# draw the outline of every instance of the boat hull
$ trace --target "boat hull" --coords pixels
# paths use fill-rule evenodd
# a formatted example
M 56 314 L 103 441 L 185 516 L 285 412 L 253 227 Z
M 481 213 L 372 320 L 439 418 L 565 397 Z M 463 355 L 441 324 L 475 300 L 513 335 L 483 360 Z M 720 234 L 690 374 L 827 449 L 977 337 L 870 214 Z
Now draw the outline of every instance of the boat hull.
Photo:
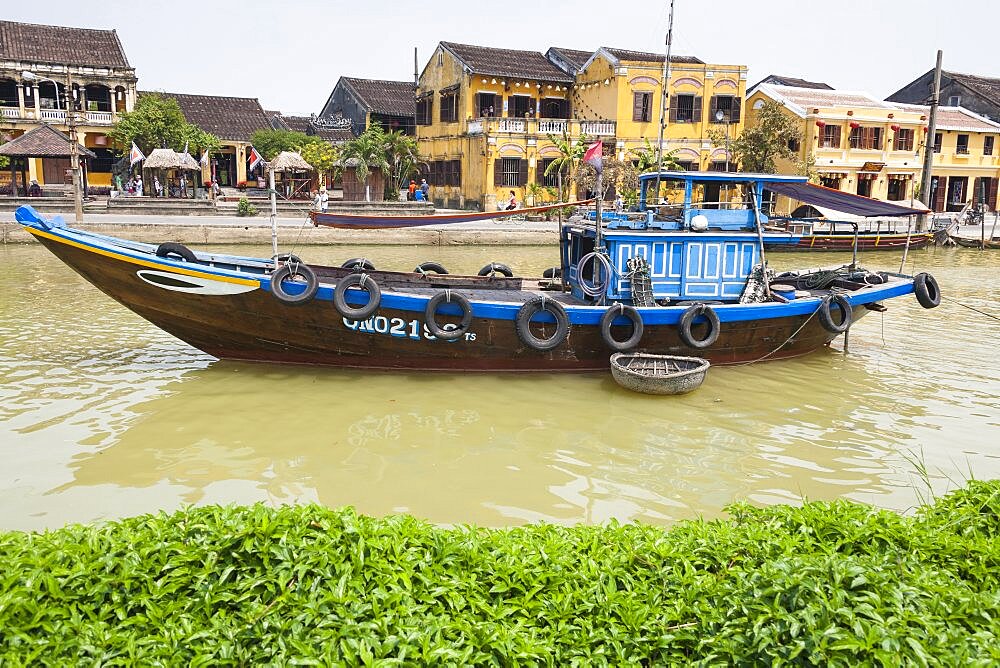
M 853 234 L 847 235 L 832 235 L 815 234 L 801 236 L 796 243 L 769 243 L 765 240 L 765 249 L 776 251 L 852 251 L 855 246 L 855 238 Z M 857 249 L 863 251 L 886 251 L 901 250 L 907 246 L 907 235 L 903 234 L 860 234 L 857 238 Z M 909 249 L 917 249 L 926 247 L 933 240 L 933 235 L 921 233 L 910 235 Z
M 361 322 L 344 319 L 333 306 L 331 285 L 322 285 L 315 300 L 294 307 L 277 299 L 270 290 L 267 275 L 219 275 L 193 269 L 187 263 L 117 250 L 65 234 L 28 228 L 48 249 L 103 292 L 158 327 L 210 355 L 225 359 L 387 370 L 474 371 L 594 371 L 607 369 L 612 351 L 602 338 L 599 323 L 603 307 L 567 307 L 572 325 L 567 340 L 550 352 L 540 352 L 522 343 L 513 321 L 522 302 L 502 302 L 470 296 L 473 306 L 473 321 L 465 335 L 453 343 L 437 340 L 425 329 L 423 308 L 430 296 L 396 294 L 383 290 L 382 306 L 374 317 Z M 646 328 L 638 349 L 650 353 L 700 356 L 718 365 L 795 357 L 820 349 L 838 336 L 824 329 L 815 315 L 819 299 L 810 299 L 791 304 L 723 305 L 715 307 L 722 320 L 718 341 L 703 350 L 694 350 L 682 343 L 677 325 L 685 307 L 640 309 Z M 888 290 L 867 292 L 868 303 L 912 291 L 912 282 Z M 852 302 L 854 320 L 868 313 L 860 298 Z

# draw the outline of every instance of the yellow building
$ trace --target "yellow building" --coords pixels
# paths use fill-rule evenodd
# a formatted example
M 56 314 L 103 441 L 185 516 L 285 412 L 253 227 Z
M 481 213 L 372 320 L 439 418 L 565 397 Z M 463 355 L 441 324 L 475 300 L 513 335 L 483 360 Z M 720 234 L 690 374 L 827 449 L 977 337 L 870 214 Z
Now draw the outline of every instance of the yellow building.
M 801 161 L 812 159 L 817 179 L 823 186 L 879 199 L 897 201 L 917 198 L 926 143 L 929 109 L 923 106 L 898 104 L 878 100 L 864 93 L 776 85 L 761 82 L 750 91 L 746 105 L 750 124 L 756 111 L 769 99 L 782 104 L 785 112 L 800 123 L 804 140 L 797 149 Z M 995 210 L 1000 161 L 998 142 L 1000 124 L 960 107 L 941 107 L 938 112 L 931 186 L 932 208 L 936 211 L 960 211 L 975 193 L 984 192 L 990 208 Z M 782 173 L 796 173 L 798 166 L 786 163 L 780 166 Z M 778 210 L 783 213 L 795 204 L 779 200 Z
M 724 170 L 728 161 L 725 144 L 717 145 L 710 140 L 710 131 L 714 129 L 722 136 L 737 136 L 743 129 L 742 103 L 746 88 L 747 67 L 740 65 L 712 65 L 690 56 L 672 56 L 664 147 L 686 170 Z M 575 115 L 608 119 L 615 123 L 615 149 L 618 159 L 629 159 L 630 150 L 645 147 L 648 141 L 655 147 L 659 134 L 659 124 L 663 103 L 661 87 L 665 55 L 602 47 L 590 57 L 577 74 L 572 101 Z
M 0 21 L 0 133 L 7 142 L 44 123 L 68 134 L 67 103 L 75 110 L 77 141 L 96 155 L 89 160 L 87 180 L 91 188 L 111 185 L 111 166 L 114 160 L 107 134 L 121 112 L 133 110 L 136 98 L 136 75 L 129 63 L 115 31 L 50 26 Z M 29 178 L 47 186 L 71 186 L 69 158 L 31 158 L 27 164 Z
M 654 145 L 658 140 L 664 56 L 603 47 L 593 52 L 554 47 L 542 53 L 440 42 L 418 80 L 416 116 L 418 142 L 435 202 L 446 206 L 492 210 L 508 199 L 512 190 L 517 201 L 532 204 L 528 184 L 555 186 L 555 180 L 544 171 L 561 154 L 552 139 L 561 137 L 602 139 L 606 152 L 624 160 L 634 159 L 629 150 Z M 743 127 L 740 112 L 746 77 L 746 67 L 708 65 L 693 57 L 671 57 L 670 116 L 664 144 L 686 168 L 723 168 L 727 162 L 725 146 L 714 146 L 708 135 L 712 127 L 735 135 Z

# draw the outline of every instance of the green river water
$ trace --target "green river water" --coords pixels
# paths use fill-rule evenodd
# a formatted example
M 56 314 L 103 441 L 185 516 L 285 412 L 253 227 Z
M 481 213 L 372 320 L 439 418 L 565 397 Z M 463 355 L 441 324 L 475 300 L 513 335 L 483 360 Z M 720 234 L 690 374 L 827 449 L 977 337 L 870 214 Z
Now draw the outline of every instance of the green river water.
M 222 362 L 200 353 L 152 326 L 100 293 L 36 244 L 0 248 L 0 529 L 42 529 L 208 503 L 321 503 L 332 507 L 350 505 L 367 514 L 409 513 L 434 522 L 503 526 L 542 521 L 564 524 L 638 521 L 665 524 L 683 518 L 719 516 L 727 504 L 739 500 L 768 504 L 843 497 L 905 511 L 923 496 L 952 489 L 968 478 L 1000 478 L 1000 323 L 946 300 L 937 310 L 922 310 L 912 297 L 890 301 L 887 314 L 871 314 L 853 326 L 848 356 L 836 345 L 805 358 L 733 368 L 713 368 L 701 389 L 679 398 L 629 394 L 605 374 L 561 375 L 391 374 Z M 436 247 L 313 247 L 297 250 L 309 262 L 338 264 L 349 256 L 368 256 L 381 268 L 410 269 L 420 261 L 436 260 L 455 272 L 473 272 L 490 261 L 506 262 L 520 274 L 536 274 L 555 262 L 554 248 Z M 1000 317 L 1000 252 L 934 248 L 911 253 L 906 271 L 932 271 L 946 296 Z M 831 264 L 847 258 L 829 254 L 786 254 L 770 258 L 778 269 Z M 874 252 L 861 259 L 870 268 L 899 270 L 900 255 Z M 268 256 L 266 247 L 224 250 Z

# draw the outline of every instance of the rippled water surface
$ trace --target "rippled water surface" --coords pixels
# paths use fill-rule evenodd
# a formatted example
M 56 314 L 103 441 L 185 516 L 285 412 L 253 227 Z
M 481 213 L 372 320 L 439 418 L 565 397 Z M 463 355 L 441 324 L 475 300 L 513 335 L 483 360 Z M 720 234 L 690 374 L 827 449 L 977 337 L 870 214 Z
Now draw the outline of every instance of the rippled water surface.
M 950 302 L 926 312 L 911 298 L 892 301 L 885 316 L 873 314 L 854 325 L 848 356 L 833 348 L 796 360 L 711 370 L 701 390 L 678 398 L 628 394 L 604 374 L 570 375 L 378 374 L 215 361 L 155 328 L 107 298 L 37 245 L 0 247 L 0 528 L 44 528 L 177 508 L 186 504 L 314 501 L 330 506 L 352 505 L 371 515 L 407 512 L 434 522 L 502 526 L 542 520 L 564 524 L 636 520 L 655 523 L 720 514 L 725 504 L 744 499 L 763 504 L 844 497 L 905 511 L 926 491 L 917 469 L 926 466 L 934 492 L 940 493 L 971 477 L 1000 477 L 1000 323 Z M 489 261 L 504 261 L 520 273 L 536 273 L 555 262 L 552 248 L 300 248 L 308 261 L 334 263 L 363 254 L 384 268 L 408 269 L 423 260 L 436 260 L 455 271 L 474 271 Z M 911 253 L 907 271 L 932 270 L 946 294 L 980 310 L 1000 316 L 1000 252 L 933 249 Z M 789 254 L 771 258 L 779 268 L 831 264 L 843 256 Z M 900 257 L 891 253 L 862 258 L 872 268 L 899 269 Z M 268 249 L 229 249 L 267 255 Z

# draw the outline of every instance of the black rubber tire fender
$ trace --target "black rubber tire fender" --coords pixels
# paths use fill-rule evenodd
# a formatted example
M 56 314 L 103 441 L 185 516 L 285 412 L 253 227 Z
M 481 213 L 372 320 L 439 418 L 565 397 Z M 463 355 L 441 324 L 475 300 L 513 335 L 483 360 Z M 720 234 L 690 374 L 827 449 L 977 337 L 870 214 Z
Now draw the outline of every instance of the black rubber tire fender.
M 818 315 L 819 321 L 823 328 L 831 333 L 838 334 L 846 332 L 850 327 L 852 323 L 853 315 L 852 307 L 846 297 L 841 294 L 831 294 L 823 297 L 818 310 Z M 843 315 L 839 323 L 834 318 L 832 314 L 832 305 L 835 303 Z
M 182 244 L 174 242 L 165 242 L 158 245 L 155 252 L 156 256 L 166 258 L 175 256 L 187 262 L 193 263 L 198 261 L 195 255 L 189 248 Z
M 551 267 L 544 270 L 542 276 L 544 278 L 552 279 L 555 278 L 560 278 L 562 275 L 562 271 L 561 267 Z
M 445 275 L 449 273 L 444 267 L 444 266 L 439 263 L 431 261 L 427 261 L 420 264 L 414 269 L 414 273 L 426 274 L 430 272 Z
M 307 303 L 314 298 L 318 289 L 318 280 L 316 274 L 308 265 L 299 262 L 284 264 L 272 273 L 270 278 L 271 292 L 278 300 L 286 304 L 295 306 Z M 305 280 L 306 286 L 305 290 L 297 294 L 291 294 L 285 291 L 282 285 L 283 281 L 297 276 Z
M 638 346 L 643 334 L 644 326 L 641 315 L 634 307 L 619 303 L 609 307 L 602 316 L 600 322 L 600 330 L 602 338 L 607 346 L 613 351 L 622 352 L 634 349 Z M 632 335 L 624 341 L 618 341 L 612 336 L 611 328 L 615 319 L 622 315 L 631 321 L 633 328 Z
M 507 265 L 499 263 L 491 263 L 479 269 L 478 276 L 492 276 L 498 273 L 508 278 L 510 278 L 514 276 L 512 269 Z
M 463 337 L 471 325 L 473 315 L 470 301 L 464 296 L 449 290 L 445 290 L 434 295 L 428 302 L 425 308 L 425 324 L 428 330 L 435 338 L 445 341 L 454 341 Z M 457 304 L 462 312 L 461 324 L 456 329 L 446 330 L 436 322 L 436 309 L 443 303 L 452 303 Z
M 940 303 L 941 299 L 941 292 L 938 284 L 935 278 L 929 273 L 921 272 L 914 277 L 914 293 L 918 302 L 923 308 L 928 309 L 937 307 Z
M 564 307 L 560 303 L 542 296 L 531 299 L 524 303 L 518 311 L 515 320 L 515 328 L 519 338 L 526 345 L 534 350 L 543 352 L 552 350 L 562 344 L 570 334 L 570 324 L 568 315 Z M 530 329 L 531 317 L 542 311 L 547 311 L 553 316 L 556 322 L 556 329 L 552 336 L 546 339 L 542 339 L 534 335 Z
M 375 267 L 373 263 L 366 258 L 352 258 L 342 263 L 341 267 L 365 272 L 375 271 Z
M 719 337 L 721 325 L 720 320 L 714 309 L 705 304 L 694 304 L 686 309 L 681 316 L 678 326 L 678 334 L 684 344 L 690 348 L 699 349 L 704 349 L 714 344 Z M 708 320 L 709 326 L 708 334 L 702 339 L 695 339 L 692 330 L 693 322 L 697 316 L 703 316 Z
M 333 300 L 335 309 L 345 318 L 356 320 L 365 320 L 372 316 L 379 309 L 381 298 L 381 291 L 375 280 L 365 273 L 354 273 L 338 281 L 334 291 Z M 348 304 L 346 300 L 346 291 L 354 286 L 367 292 L 369 296 L 368 302 L 364 306 L 354 307 Z
M 288 263 L 300 263 L 303 261 L 297 255 L 291 254 L 279 254 L 273 259 L 277 262 Z

